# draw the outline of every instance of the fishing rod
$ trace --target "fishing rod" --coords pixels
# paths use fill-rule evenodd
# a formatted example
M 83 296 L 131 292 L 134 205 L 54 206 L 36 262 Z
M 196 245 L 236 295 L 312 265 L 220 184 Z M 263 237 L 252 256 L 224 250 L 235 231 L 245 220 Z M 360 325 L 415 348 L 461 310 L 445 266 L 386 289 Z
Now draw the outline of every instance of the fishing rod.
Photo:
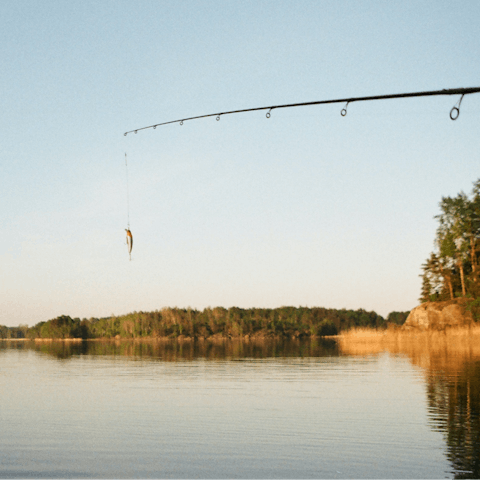
M 298 107 L 327 104 L 340 103 L 345 103 L 344 107 L 340 112 L 342 116 L 347 116 L 347 108 L 349 104 L 355 102 L 392 99 L 418 97 L 456 95 L 461 95 L 459 101 L 454 105 L 450 111 L 450 116 L 451 120 L 455 120 L 459 117 L 460 111 L 460 106 L 464 96 L 467 95 L 480 92 L 480 87 L 472 87 L 470 88 L 463 88 L 447 89 L 431 91 L 369 96 L 338 99 L 286 104 L 229 111 L 209 114 L 190 117 L 156 124 L 129 131 L 124 133 L 124 137 L 129 133 L 136 133 L 139 131 L 170 124 L 179 123 L 181 126 L 186 121 L 211 117 L 215 117 L 218 122 L 222 116 L 239 113 L 267 110 L 266 117 L 270 118 L 271 112 L 275 109 Z

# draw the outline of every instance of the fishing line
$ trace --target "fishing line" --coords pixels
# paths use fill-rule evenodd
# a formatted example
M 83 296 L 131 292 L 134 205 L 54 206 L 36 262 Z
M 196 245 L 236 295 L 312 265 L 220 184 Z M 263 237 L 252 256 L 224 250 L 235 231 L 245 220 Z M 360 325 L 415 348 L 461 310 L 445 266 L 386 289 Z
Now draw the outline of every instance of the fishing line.
M 129 255 L 129 259 L 131 262 L 131 253 L 133 246 L 133 239 L 132 234 L 130 229 L 129 208 L 129 195 L 128 174 L 128 170 L 127 155 L 125 152 L 125 156 L 126 178 L 126 183 L 127 205 L 127 221 L 126 238 L 126 242 L 128 250 Z
M 126 186 L 127 206 L 127 228 L 130 229 L 129 210 L 129 191 L 128 172 L 127 155 L 125 152 L 125 157 L 126 177 Z
M 456 95 L 461 95 L 460 99 L 450 112 L 450 116 L 451 120 L 456 120 L 460 113 L 460 107 L 463 96 L 480 92 L 480 87 L 472 87 L 466 88 L 447 89 L 432 91 L 416 92 L 385 95 L 380 95 L 317 101 L 298 103 L 286 104 L 229 111 L 209 114 L 190 117 L 156 124 L 129 131 L 124 133 L 124 137 L 129 133 L 136 133 L 139 131 L 151 128 L 155 129 L 159 126 L 176 123 L 183 125 L 185 121 L 212 117 L 216 117 L 217 122 L 224 115 L 257 111 L 268 110 L 265 117 L 270 119 L 272 110 L 276 109 L 297 107 L 317 105 L 339 103 L 345 103 L 344 107 L 340 112 L 343 117 L 347 115 L 347 108 L 349 103 L 364 101 L 382 100 L 389 99 L 418 97 Z

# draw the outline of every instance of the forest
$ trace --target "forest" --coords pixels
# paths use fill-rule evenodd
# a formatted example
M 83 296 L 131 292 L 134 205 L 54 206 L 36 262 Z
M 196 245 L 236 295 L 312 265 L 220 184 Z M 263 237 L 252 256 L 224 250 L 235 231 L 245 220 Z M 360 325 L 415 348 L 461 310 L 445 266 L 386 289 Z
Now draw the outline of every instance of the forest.
M 475 320 L 480 320 L 479 242 L 480 236 L 480 179 L 473 183 L 473 188 L 469 196 L 463 192 L 454 197 L 443 197 L 439 203 L 440 213 L 434 217 L 438 222 L 434 244 L 436 248 L 422 266 L 422 282 L 420 302 L 451 300 L 461 297 L 471 298 L 468 307 L 472 312 Z
M 354 327 L 369 327 L 383 330 L 390 324 L 402 325 L 410 312 L 391 312 L 386 320 L 375 312 L 368 312 L 362 309 L 356 310 L 297 307 L 284 307 L 272 309 L 262 308 L 243 309 L 236 307 L 229 308 L 215 307 L 202 310 L 174 308 L 166 308 L 152 312 L 134 312 L 126 315 L 101 318 L 79 319 L 64 315 L 29 327 L 25 325 L 17 327 L 8 327 L 0 326 L 0 338 L 52 338 L 59 339 L 76 338 L 89 339 L 112 338 L 132 339 L 143 338 L 168 338 L 189 337 L 193 338 L 226 337 L 260 337 L 265 336 L 294 337 L 323 336 L 334 335 Z

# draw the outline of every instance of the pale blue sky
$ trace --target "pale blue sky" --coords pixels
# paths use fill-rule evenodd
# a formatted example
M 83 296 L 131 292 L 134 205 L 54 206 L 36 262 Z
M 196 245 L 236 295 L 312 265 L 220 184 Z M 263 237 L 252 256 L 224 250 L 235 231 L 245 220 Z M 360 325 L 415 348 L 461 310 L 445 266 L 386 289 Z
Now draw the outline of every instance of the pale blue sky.
M 347 117 L 340 117 L 341 104 L 273 111 L 270 120 L 261 112 L 170 125 L 124 137 L 124 131 L 179 118 L 241 108 L 355 96 L 480 86 L 480 1 L 176 1 L 4 1 L 0 3 L 1 87 L 0 209 L 4 233 L 1 238 L 0 325 L 32 324 L 64 314 L 86 318 L 173 306 L 203 308 L 207 306 L 274 307 L 285 305 L 374 310 L 381 314 L 414 308 L 419 297 L 421 264 L 432 250 L 440 197 L 468 190 L 479 176 L 479 146 L 480 94 L 464 97 L 459 119 L 452 123 L 448 114 L 458 97 L 440 97 L 350 104 Z M 124 152 L 129 158 L 130 221 L 135 243 L 130 263 L 123 238 L 127 221 Z

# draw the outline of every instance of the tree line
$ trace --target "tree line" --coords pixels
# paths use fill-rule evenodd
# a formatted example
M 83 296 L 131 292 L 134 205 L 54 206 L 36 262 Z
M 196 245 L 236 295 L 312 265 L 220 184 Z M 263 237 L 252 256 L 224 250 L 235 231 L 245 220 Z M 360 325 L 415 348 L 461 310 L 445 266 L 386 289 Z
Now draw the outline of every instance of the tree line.
M 473 183 L 473 188 L 469 196 L 462 191 L 456 197 L 443 197 L 439 204 L 441 212 L 434 217 L 438 222 L 435 239 L 435 248 L 426 261 L 422 266 L 422 282 L 420 302 L 451 300 L 460 297 L 471 298 L 470 308 L 478 310 L 480 305 L 479 257 L 480 243 L 480 179 Z
M 227 308 L 218 307 L 201 310 L 176 308 L 166 308 L 152 312 L 134 312 L 126 315 L 101 318 L 79 319 L 64 315 L 48 321 L 38 323 L 34 326 L 6 327 L 0 326 L 0 338 L 56 338 L 60 339 L 73 338 L 93 339 L 104 338 L 122 338 L 126 339 L 167 337 L 172 338 L 183 337 L 213 337 L 275 336 L 288 337 L 323 336 L 334 335 L 353 327 L 365 327 L 381 329 L 387 328 L 389 323 L 400 325 L 406 320 L 409 312 L 393 312 L 385 319 L 376 313 L 363 310 L 329 309 L 318 307 L 309 308 L 305 307 L 258 308 L 244 309 L 236 307 Z

